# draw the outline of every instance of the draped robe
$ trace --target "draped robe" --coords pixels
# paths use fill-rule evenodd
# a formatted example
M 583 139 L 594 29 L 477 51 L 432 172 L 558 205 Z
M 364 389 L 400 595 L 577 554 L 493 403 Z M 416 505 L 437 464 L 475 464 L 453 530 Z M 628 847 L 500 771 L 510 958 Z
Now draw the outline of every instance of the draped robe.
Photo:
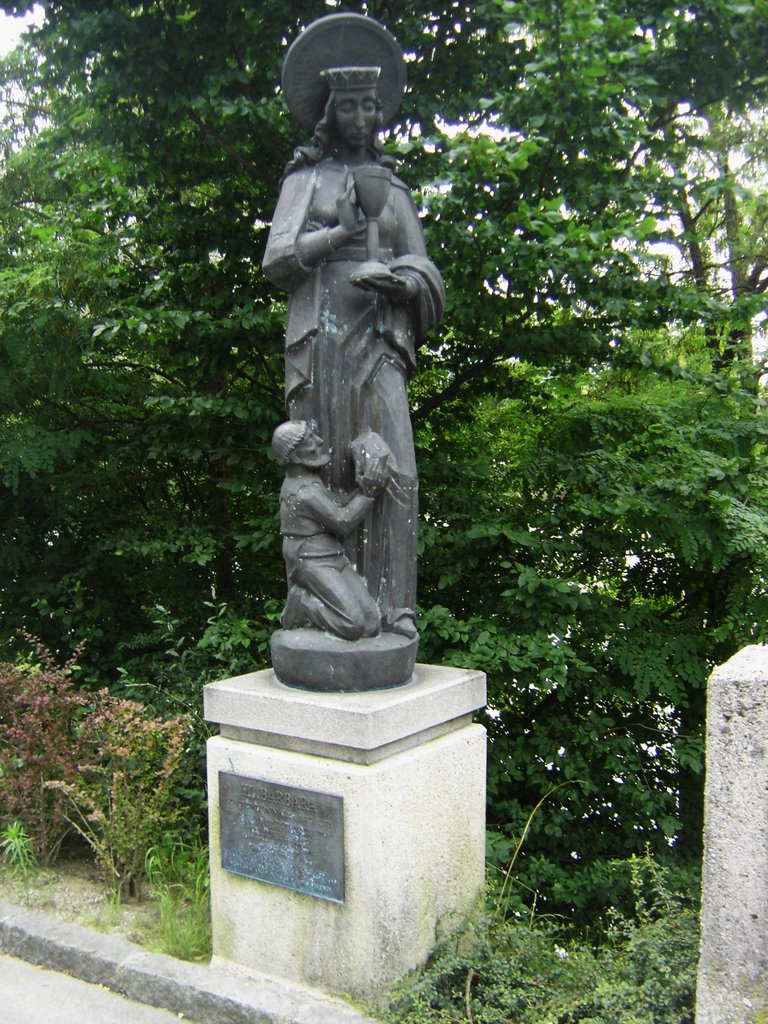
M 387 203 L 379 221 L 380 258 L 394 273 L 414 283 L 415 296 L 403 303 L 353 285 L 351 276 L 367 258 L 364 231 L 313 267 L 302 266 L 296 244 L 303 234 L 338 225 L 337 201 L 351 182 L 348 167 L 329 159 L 290 173 L 283 184 L 263 262 L 264 271 L 275 284 L 289 292 L 286 332 L 285 379 L 287 413 L 291 420 L 306 420 L 325 442 L 331 460 L 326 474 L 329 487 L 348 495 L 356 486 L 350 444 L 357 436 L 372 431 L 383 437 L 391 452 L 391 475 L 383 494 L 364 521 L 345 540 L 346 554 L 380 608 L 385 631 L 415 614 L 418 484 L 406 386 L 415 365 L 416 348 L 442 315 L 445 296 L 440 273 L 427 257 L 417 212 L 406 186 L 393 176 Z

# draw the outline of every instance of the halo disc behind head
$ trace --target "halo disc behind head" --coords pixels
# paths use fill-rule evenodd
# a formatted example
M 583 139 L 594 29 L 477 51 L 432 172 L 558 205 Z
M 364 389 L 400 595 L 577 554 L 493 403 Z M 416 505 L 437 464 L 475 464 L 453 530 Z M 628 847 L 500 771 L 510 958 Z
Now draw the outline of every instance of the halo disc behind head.
M 296 38 L 289 48 L 283 66 L 282 87 L 286 102 L 294 117 L 306 129 L 312 132 L 322 117 L 329 94 L 329 87 L 321 77 L 321 72 L 330 68 L 353 66 L 363 67 L 375 66 L 381 69 L 377 90 L 382 101 L 384 124 L 391 122 L 400 106 L 406 83 L 406 69 L 401 48 L 390 32 L 374 20 L 363 15 L 342 13 L 329 15 L 313 22 Z

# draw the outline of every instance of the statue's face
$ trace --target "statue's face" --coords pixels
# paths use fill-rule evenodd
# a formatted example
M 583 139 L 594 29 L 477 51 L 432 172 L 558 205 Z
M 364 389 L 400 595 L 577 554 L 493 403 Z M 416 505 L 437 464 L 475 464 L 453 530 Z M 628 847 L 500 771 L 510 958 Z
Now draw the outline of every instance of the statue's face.
M 321 437 L 309 430 L 304 438 L 292 453 L 290 461 L 311 468 L 321 468 L 329 463 L 330 457 L 325 451 L 324 443 Z
M 346 90 L 338 93 L 335 99 L 335 115 L 336 129 L 341 142 L 352 149 L 360 149 L 365 147 L 371 138 L 377 121 L 377 97 L 374 87 L 366 87 L 358 89 Z

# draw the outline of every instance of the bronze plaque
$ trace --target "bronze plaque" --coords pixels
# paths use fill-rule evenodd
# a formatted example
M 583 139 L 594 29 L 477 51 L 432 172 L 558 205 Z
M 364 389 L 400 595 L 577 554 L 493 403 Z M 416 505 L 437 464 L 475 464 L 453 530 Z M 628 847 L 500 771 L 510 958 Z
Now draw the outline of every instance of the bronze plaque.
M 219 771 L 222 868 L 236 874 L 338 903 L 344 903 L 343 799 L 338 796 L 293 787 Z

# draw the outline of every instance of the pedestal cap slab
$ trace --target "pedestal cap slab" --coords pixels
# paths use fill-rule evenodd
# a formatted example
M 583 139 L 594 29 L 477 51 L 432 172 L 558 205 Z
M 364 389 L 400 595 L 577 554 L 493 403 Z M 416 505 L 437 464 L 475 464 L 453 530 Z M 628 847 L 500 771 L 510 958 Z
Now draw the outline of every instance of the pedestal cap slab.
M 303 691 L 282 685 L 271 668 L 209 684 L 204 689 L 204 713 L 206 720 L 220 725 L 222 735 L 241 740 L 363 763 L 371 763 L 414 744 L 467 724 L 473 713 L 486 704 L 486 682 L 484 672 L 419 664 L 415 668 L 412 683 L 392 689 L 349 693 Z

